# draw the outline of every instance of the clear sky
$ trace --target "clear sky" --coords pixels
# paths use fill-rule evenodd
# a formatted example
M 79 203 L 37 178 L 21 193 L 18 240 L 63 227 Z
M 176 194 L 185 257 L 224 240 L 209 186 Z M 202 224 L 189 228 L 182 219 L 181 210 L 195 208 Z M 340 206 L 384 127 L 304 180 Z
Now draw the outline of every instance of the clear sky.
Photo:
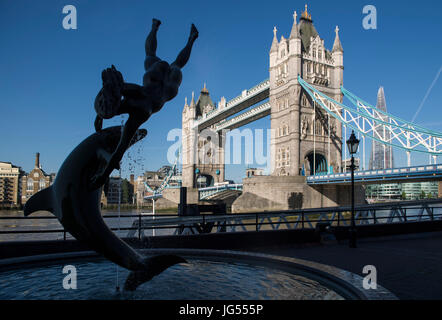
M 190 98 L 192 90 L 198 95 L 205 81 L 215 103 L 224 95 L 228 100 L 269 77 L 269 52 L 273 36 L 273 26 L 278 27 L 278 36 L 288 37 L 293 23 L 293 11 L 303 12 L 305 3 L 300 1 L 171 1 L 112 1 L 108 0 L 80 1 L 47 1 L 1 0 L 0 8 L 0 161 L 9 161 L 29 172 L 33 168 L 35 152 L 40 152 L 42 165 L 47 172 L 56 172 L 65 158 L 76 145 L 93 132 L 94 111 L 93 102 L 101 86 L 101 70 L 113 64 L 121 71 L 126 81 L 141 84 L 144 71 L 144 42 L 151 26 L 151 18 L 156 17 L 163 21 L 158 36 L 158 56 L 167 61 L 173 61 L 187 39 L 191 23 L 195 23 L 200 32 L 189 62 L 183 71 L 183 81 L 178 96 L 150 119 L 143 127 L 149 130 L 149 136 L 132 152 L 131 157 L 140 159 L 136 165 L 129 165 L 127 158 L 123 167 L 126 172 L 140 173 L 144 170 L 155 170 L 167 163 L 166 153 L 172 143 L 166 140 L 169 130 L 181 127 L 181 115 L 185 96 Z M 440 0 L 402 1 L 328 1 L 307 1 L 315 26 L 328 49 L 332 49 L 335 25 L 339 25 L 341 41 L 344 49 L 344 87 L 375 105 L 378 86 L 385 86 L 388 112 L 407 120 L 412 119 L 442 65 L 442 4 Z M 442 132 L 442 80 L 438 79 L 416 119 L 416 123 Z M 363 7 L 368 4 L 377 6 L 378 30 L 366 30 L 362 27 Z M 64 30 L 62 8 L 68 4 L 76 5 L 78 16 L 78 30 Z M 227 167 L 227 177 L 238 182 L 244 175 L 245 164 Z M 269 128 L 270 122 L 268 117 L 251 124 L 250 128 Z M 401 151 L 395 151 L 396 165 L 405 165 L 405 157 Z M 428 162 L 428 156 L 413 157 L 413 165 Z M 105 126 L 118 124 L 122 118 L 105 121 Z

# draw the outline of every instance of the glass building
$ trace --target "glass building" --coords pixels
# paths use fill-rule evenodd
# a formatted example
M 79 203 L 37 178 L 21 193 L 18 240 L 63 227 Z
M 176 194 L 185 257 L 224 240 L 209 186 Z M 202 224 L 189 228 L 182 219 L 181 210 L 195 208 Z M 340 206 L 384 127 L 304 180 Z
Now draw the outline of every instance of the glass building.
M 369 165 L 369 170 L 379 170 L 393 168 L 394 166 L 393 155 L 393 151 L 391 146 L 387 146 L 375 140 L 376 139 L 384 139 L 389 140 L 390 136 L 390 133 L 386 131 L 380 126 L 374 130 L 373 135 L 372 146 Z M 385 112 L 387 111 L 386 102 L 384 91 L 384 87 L 380 87 L 378 91 L 377 100 L 377 104 L 376 108 L 380 110 Z M 387 116 L 383 117 L 381 115 L 380 119 L 388 122 Z
M 393 184 L 373 185 L 368 185 L 366 188 L 366 196 L 367 200 L 375 201 L 394 200 L 414 200 L 432 198 L 438 198 L 438 192 L 439 182 L 418 182 L 416 183 Z

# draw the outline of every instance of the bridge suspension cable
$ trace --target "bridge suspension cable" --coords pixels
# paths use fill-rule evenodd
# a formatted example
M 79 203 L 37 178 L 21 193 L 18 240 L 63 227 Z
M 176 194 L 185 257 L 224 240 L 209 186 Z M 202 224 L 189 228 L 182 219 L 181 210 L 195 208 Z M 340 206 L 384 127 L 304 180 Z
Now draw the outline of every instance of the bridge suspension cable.
M 147 191 L 153 194 L 160 194 L 164 189 L 168 187 L 171 179 L 175 173 L 177 168 L 180 155 L 180 151 L 179 149 L 173 166 L 168 172 L 166 176 L 163 180 L 160 186 L 154 190 L 151 186 L 149 186 L 147 182 L 144 182 L 145 188 Z
M 430 130 L 416 125 L 389 114 L 370 105 L 357 97 L 341 86 L 341 90 L 345 97 L 347 97 L 356 108 L 349 107 L 329 97 L 312 86 L 298 76 L 298 81 L 311 98 L 325 110 L 329 114 L 341 122 L 344 126 L 352 129 L 366 137 L 386 145 L 403 149 L 408 152 L 418 152 L 437 156 L 442 154 L 442 133 Z

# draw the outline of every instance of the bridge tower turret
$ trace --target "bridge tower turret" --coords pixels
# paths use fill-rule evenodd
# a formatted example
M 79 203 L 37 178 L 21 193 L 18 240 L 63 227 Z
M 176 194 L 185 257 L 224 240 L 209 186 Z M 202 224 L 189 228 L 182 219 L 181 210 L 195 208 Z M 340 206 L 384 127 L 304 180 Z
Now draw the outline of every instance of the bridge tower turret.
M 187 105 L 187 98 L 184 106 L 182 118 L 183 172 L 182 185 L 190 188 L 211 186 L 215 183 L 224 181 L 225 175 L 225 165 L 224 157 L 225 137 L 222 131 L 218 132 L 210 127 L 200 131 L 195 121 L 206 117 L 217 109 L 211 98 L 205 84 L 196 103 L 194 93 L 192 93 L 192 99 L 190 105 Z M 220 102 L 225 104 L 225 98 Z
M 290 36 L 287 40 L 282 36 L 278 43 L 275 28 L 273 41 L 270 52 L 270 93 L 272 138 L 271 143 L 272 159 L 272 176 L 293 176 L 318 174 L 333 171 L 340 171 L 342 159 L 341 155 L 342 143 L 342 130 L 340 125 L 336 120 L 329 117 L 308 95 L 301 87 L 298 81 L 298 75 L 322 92 L 337 100 L 342 102 L 342 95 L 340 90 L 343 80 L 343 51 L 337 28 L 335 42 L 332 53 L 324 47 L 324 39 L 321 39 L 313 24 L 312 18 L 306 7 L 298 24 L 296 11 L 293 16 L 294 20 Z
M 302 56 L 301 39 L 298 28 L 297 19 L 297 14 L 295 11 L 293 16 L 294 20 L 290 36 L 286 40 L 282 35 L 280 42 L 277 41 L 276 32 L 276 26 L 274 29 L 274 37 L 270 53 L 270 91 L 271 119 L 272 137 L 271 141 L 272 159 L 271 168 L 272 175 L 281 176 L 294 176 L 299 175 L 299 139 L 300 135 L 299 104 L 299 100 L 300 86 L 296 77 L 301 73 Z
M 182 186 L 193 188 L 195 184 L 195 176 L 194 172 L 195 168 L 194 164 L 195 164 L 197 129 L 194 128 L 194 122 L 196 118 L 196 112 L 194 96 L 194 92 L 192 92 L 192 96 L 191 101 L 189 106 L 187 103 L 187 96 L 185 99 L 185 103 L 182 114 Z

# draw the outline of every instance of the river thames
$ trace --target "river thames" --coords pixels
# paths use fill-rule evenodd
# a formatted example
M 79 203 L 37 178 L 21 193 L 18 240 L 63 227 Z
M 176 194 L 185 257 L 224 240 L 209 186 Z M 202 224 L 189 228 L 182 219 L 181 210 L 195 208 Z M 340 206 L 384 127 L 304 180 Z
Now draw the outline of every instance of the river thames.
M 59 240 L 64 238 L 63 227 L 55 217 L 49 212 L 42 211 L 34 213 L 31 217 L 24 217 L 23 211 L 11 210 L 0 210 L 0 232 L 8 232 L 13 231 L 18 233 L 0 234 L 0 242 L 9 241 L 47 240 Z M 151 211 L 145 210 L 139 210 L 121 211 L 118 219 L 118 210 L 103 210 L 103 217 L 106 224 L 111 228 L 130 228 L 139 217 L 130 217 L 136 215 L 143 214 L 143 220 L 152 219 Z M 156 229 L 154 235 L 168 235 L 174 232 L 168 229 Z M 119 237 L 124 237 L 128 234 L 128 230 L 113 230 Z M 51 230 L 55 232 L 35 233 L 29 233 L 37 230 Z M 153 230 L 146 230 L 145 233 L 146 236 L 152 235 Z M 67 232 L 66 239 L 73 239 Z M 157 214 L 155 219 L 161 218 L 161 214 Z M 172 212 L 168 214 L 177 214 Z
M 11 241 L 52 240 L 59 240 L 64 239 L 63 227 L 55 217 L 50 212 L 42 211 L 37 212 L 29 217 L 24 217 L 23 211 L 5 210 L 0 210 L 0 242 Z M 156 213 L 154 218 L 151 211 L 145 209 L 141 210 L 121 210 L 120 214 L 115 210 L 103 210 L 102 215 L 106 224 L 120 237 L 129 237 L 138 236 L 138 231 L 126 229 L 133 227 L 137 228 L 137 222 L 141 220 L 146 221 L 155 219 L 158 220 L 164 218 L 168 215 L 176 215 L 176 212 L 162 213 Z M 425 206 L 427 209 L 423 210 L 422 206 L 402 206 L 402 211 L 406 211 L 407 217 L 407 221 L 426 220 L 431 219 L 428 213 L 433 214 L 435 219 L 441 219 L 442 209 L 439 203 L 432 203 Z M 392 218 L 390 209 L 376 209 L 376 223 L 380 224 L 384 223 L 403 222 L 403 217 L 399 217 L 400 210 L 396 210 L 396 215 Z M 144 236 L 172 235 L 176 231 L 176 227 L 165 229 L 148 229 L 144 230 Z M 318 218 L 318 214 L 309 216 L 312 223 L 311 227 L 314 228 L 314 224 L 313 220 Z M 373 223 L 373 219 L 366 217 L 368 219 L 360 221 L 362 223 Z M 74 239 L 67 232 L 66 239 Z M 271 230 L 271 226 L 265 226 L 264 229 Z

